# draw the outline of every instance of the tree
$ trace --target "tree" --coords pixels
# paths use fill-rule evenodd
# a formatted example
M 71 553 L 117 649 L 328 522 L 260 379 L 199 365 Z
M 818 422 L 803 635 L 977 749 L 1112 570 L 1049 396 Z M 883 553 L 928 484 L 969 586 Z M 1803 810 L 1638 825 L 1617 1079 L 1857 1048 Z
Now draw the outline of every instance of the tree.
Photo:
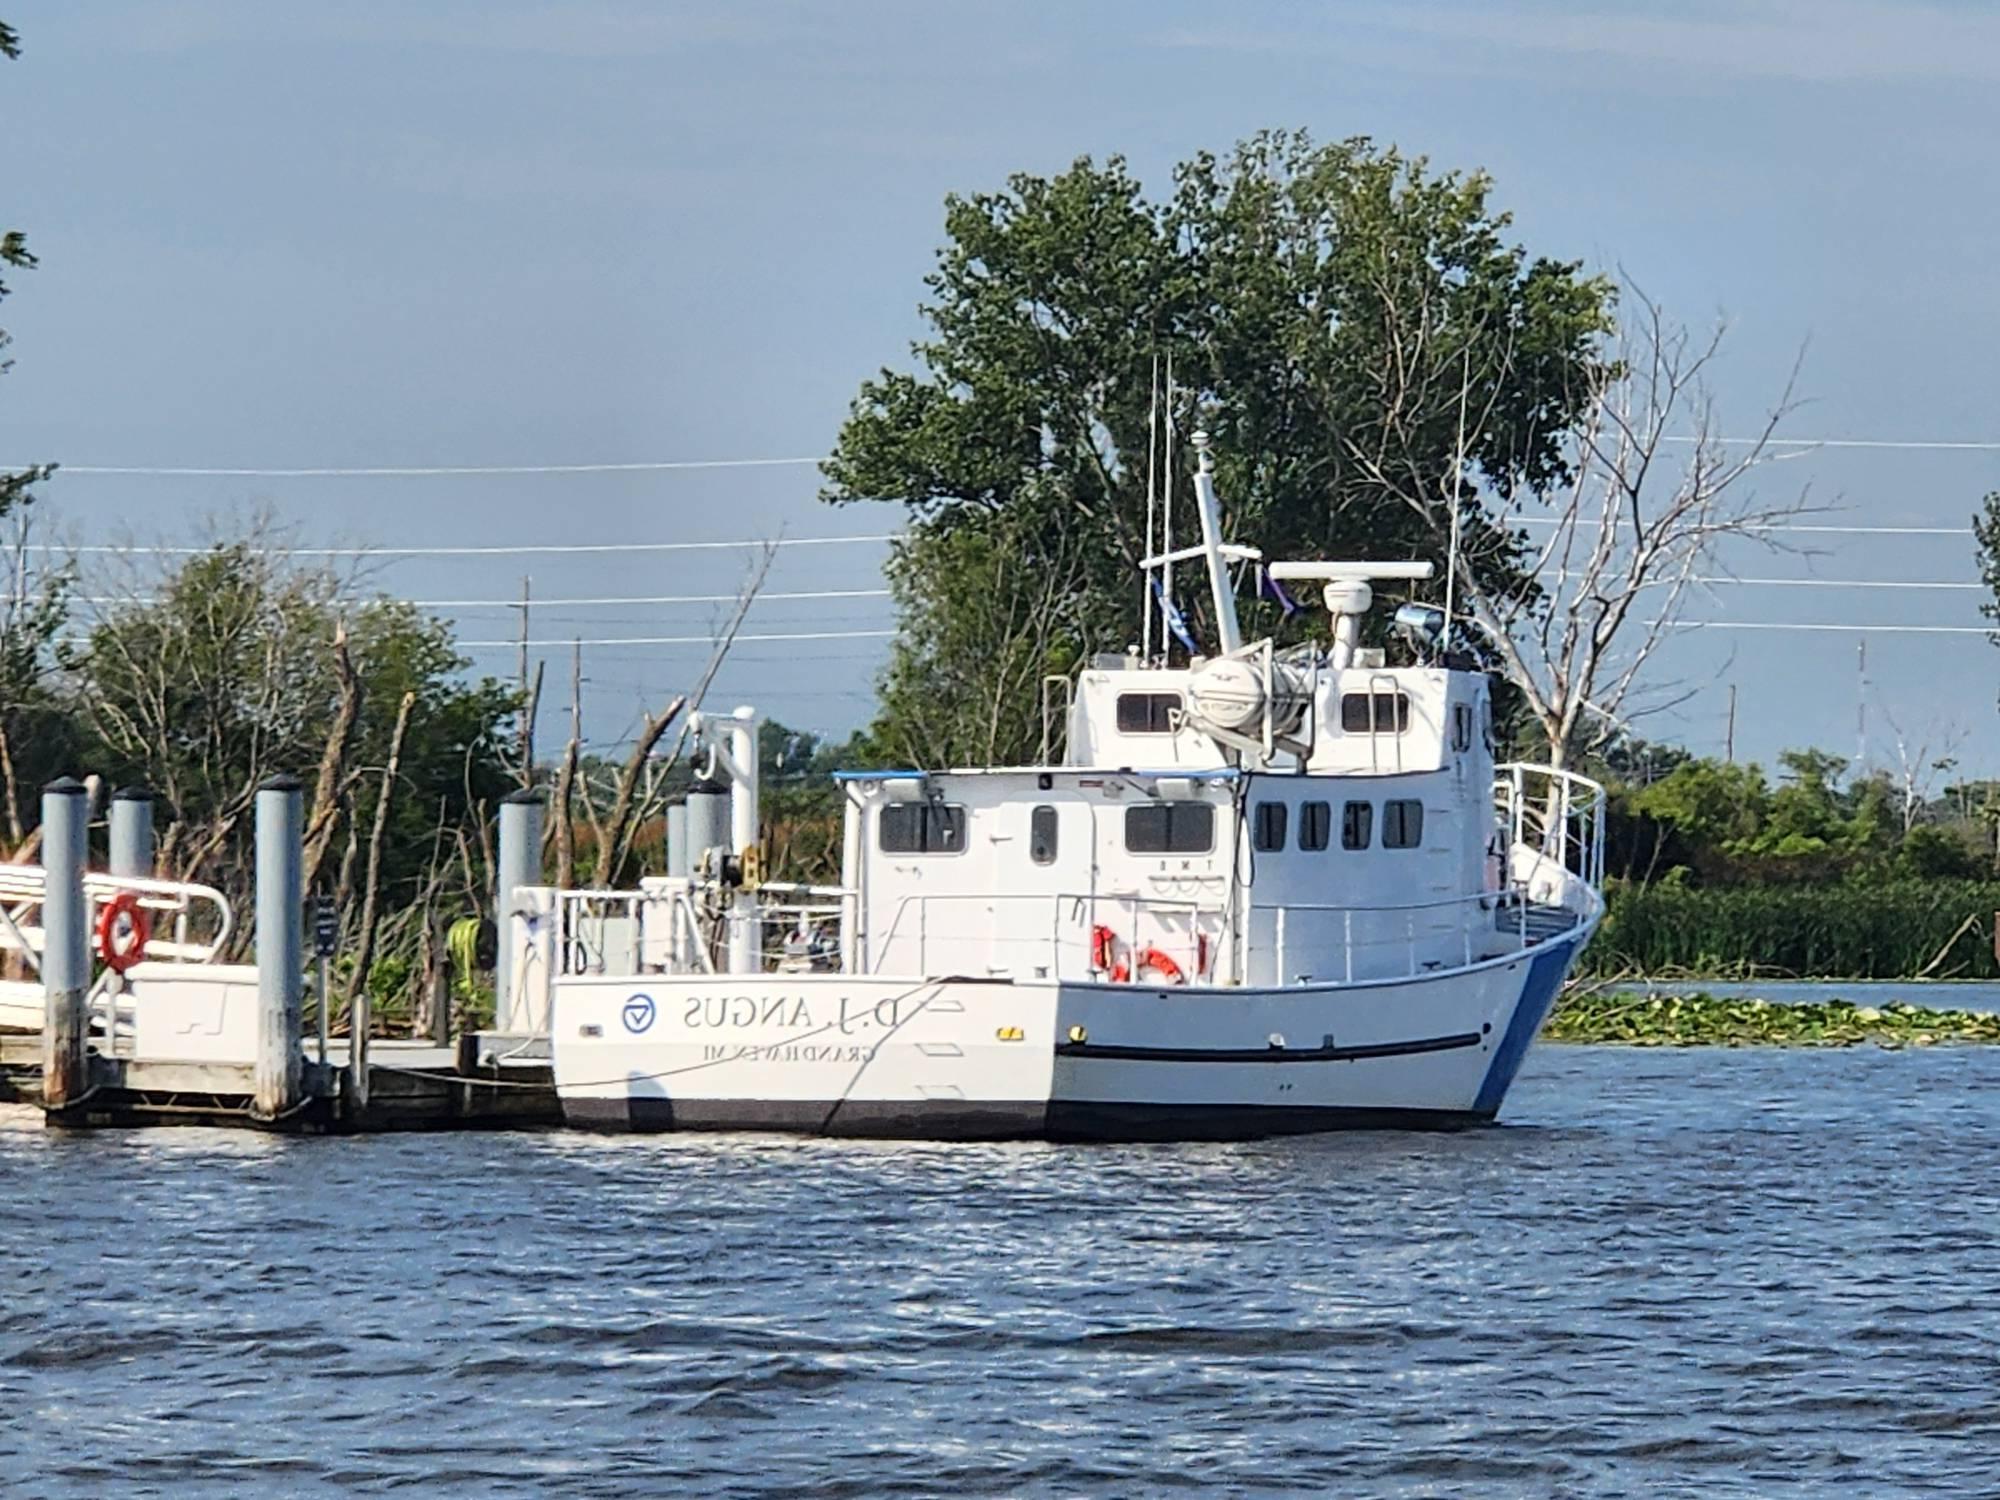
M 1055 178 L 1015 175 L 1003 192 L 950 198 L 914 373 L 885 370 L 863 384 L 825 470 L 827 500 L 901 502 L 910 516 L 890 569 L 906 630 L 894 649 L 875 737 L 883 749 L 918 762 L 1027 760 L 1040 748 L 1034 685 L 1101 652 L 1140 642 L 1146 631 L 1138 565 L 1160 538 L 1148 503 L 1150 458 L 1166 440 L 1152 400 L 1156 370 L 1172 364 L 1171 433 L 1209 427 L 1235 532 L 1273 555 L 1444 556 L 1443 541 L 1401 497 L 1469 466 L 1492 494 L 1533 498 L 1567 478 L 1563 439 L 1597 385 L 1599 339 L 1609 325 L 1611 288 L 1573 263 L 1532 258 L 1508 242 L 1484 174 L 1443 173 L 1362 139 L 1317 147 L 1302 133 L 1262 133 L 1223 159 L 1204 154 L 1179 167 L 1170 199 L 1151 202 L 1121 160 L 1079 162 Z M 1518 539 L 1486 526 L 1469 565 L 1522 589 Z M 1194 532 L 1184 485 L 1167 492 L 1180 544 Z M 1215 639 L 1204 596 L 1180 600 L 1198 638 Z M 1481 414 L 1470 441 L 1455 407 L 1433 398 L 1448 388 Z M 1285 632 L 1275 605 L 1247 605 L 1256 625 Z
M 507 721 L 517 706 L 516 694 L 491 680 L 465 681 L 470 662 L 454 649 L 448 627 L 405 602 L 367 594 L 357 579 L 294 559 L 261 530 L 160 567 L 137 556 L 92 577 L 92 603 L 82 638 L 63 652 L 63 692 L 83 734 L 82 760 L 115 779 L 141 781 L 153 788 L 164 813 L 160 866 L 180 878 L 207 881 L 244 900 L 252 861 L 250 814 L 258 784 L 273 774 L 322 767 L 328 791 L 314 817 L 333 821 L 306 830 L 309 860 L 317 846 L 331 854 L 321 880 L 347 911 L 356 896 L 403 921 L 442 889 L 464 840 L 479 846 L 490 806 L 514 784 L 505 759 Z M 476 906 L 482 894 L 468 867 L 465 898 Z M 368 843 L 380 851 L 362 864 Z
M 1727 570 L 1726 543 L 1783 549 L 1783 525 L 1809 509 L 1803 492 L 1766 499 L 1749 477 L 1774 457 L 1773 438 L 1795 405 L 1789 381 L 1746 445 L 1730 446 L 1724 439 L 1706 379 L 1725 338 L 1721 325 L 1697 340 L 1636 288 L 1625 289 L 1626 322 L 1612 355 L 1590 368 L 1573 429 L 1561 435 L 1560 483 L 1543 487 L 1533 508 L 1493 484 L 1478 456 L 1491 418 L 1489 382 L 1468 374 L 1455 392 L 1393 387 L 1388 397 L 1390 444 L 1386 457 L 1361 456 L 1458 562 L 1445 586 L 1453 639 L 1472 643 L 1503 672 L 1553 766 L 1568 766 L 1631 733 L 1632 721 L 1685 699 L 1655 682 L 1642 701 L 1642 679 L 1662 644 L 1682 627 L 1690 590 Z M 1440 405 L 1457 410 L 1460 455 L 1426 487 L 1423 474 L 1398 456 L 1412 442 L 1397 435 L 1405 408 L 1434 414 Z M 1433 340 L 1424 317 L 1408 317 L 1413 339 Z M 1491 566 L 1496 548 L 1517 568 Z
M 0 471 L 0 520 L 31 500 L 31 486 L 53 473 L 52 466 L 38 465 L 13 473 Z M 0 230 L 0 270 L 7 268 L 22 270 L 33 269 L 37 258 L 28 250 L 24 232 L 13 229 Z M 4 22 L 0 22 L 0 56 L 11 61 L 20 55 L 18 34 Z M 4 328 L 0 328 L 0 374 L 4 374 L 12 365 L 3 353 L 12 341 Z M 0 279 L 0 302 L 9 295 L 9 287 Z
M 60 576 L 46 577 L 32 585 L 27 568 L 28 532 L 24 509 L 33 501 L 32 486 L 51 475 L 52 465 L 37 465 L 15 472 L 0 471 L 0 522 L 10 522 L 11 541 L 4 597 L 0 597 L 0 802 L 0 829 L 15 846 L 23 839 L 22 788 L 38 785 L 50 763 L 47 751 L 60 749 L 60 740 L 46 720 L 45 680 L 51 661 L 51 644 L 62 622 L 62 589 Z M 32 269 L 37 262 L 20 230 L 0 229 L 0 271 Z M 17 59 L 20 52 L 18 33 L 0 21 L 0 58 Z M 12 338 L 0 327 L 0 375 L 12 366 L 5 354 Z M 0 279 L 0 302 L 10 294 L 8 284 Z M 43 753 L 29 758 L 30 747 Z

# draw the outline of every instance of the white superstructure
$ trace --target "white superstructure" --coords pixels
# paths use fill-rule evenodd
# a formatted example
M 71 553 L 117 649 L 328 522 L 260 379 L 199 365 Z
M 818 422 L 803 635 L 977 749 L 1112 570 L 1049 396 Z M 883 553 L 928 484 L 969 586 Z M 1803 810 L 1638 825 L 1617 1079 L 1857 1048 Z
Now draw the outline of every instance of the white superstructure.
M 1427 577 L 1427 564 L 1274 563 L 1272 576 L 1323 585 L 1332 639 L 1286 650 L 1240 641 L 1228 566 L 1258 555 L 1223 543 L 1207 452 L 1197 437 L 1201 546 L 1147 560 L 1150 569 L 1198 555 L 1206 562 L 1223 651 L 1182 665 L 1133 656 L 1099 658 L 1044 707 L 1065 748 L 1042 766 L 844 774 L 845 834 L 840 885 L 808 888 L 757 885 L 755 718 L 749 709 L 695 725 L 707 772 L 731 785 L 730 844 L 697 852 L 689 876 L 646 881 L 636 893 L 518 891 L 512 933 L 523 1006 L 548 1016 L 558 1089 L 572 1123 L 609 1128 L 764 1128 L 893 1135 L 1209 1136 L 1367 1124 L 1450 1124 L 1492 1119 L 1572 960 L 1600 917 L 1601 789 L 1572 773 L 1496 763 L 1486 677 L 1438 664 L 1393 665 L 1358 643 L 1373 581 Z

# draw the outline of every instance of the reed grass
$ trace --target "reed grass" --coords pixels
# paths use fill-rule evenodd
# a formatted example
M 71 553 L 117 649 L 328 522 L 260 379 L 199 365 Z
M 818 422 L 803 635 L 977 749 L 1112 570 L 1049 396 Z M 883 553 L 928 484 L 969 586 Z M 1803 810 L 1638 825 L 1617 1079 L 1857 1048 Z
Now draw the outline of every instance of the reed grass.
M 2000 909 L 2000 883 L 1915 880 L 1827 886 L 1777 885 L 1697 888 L 1660 885 L 1612 889 L 1605 923 L 1585 956 L 1584 972 L 1594 974 L 1636 973 L 1659 976 L 1672 972 L 1708 978 L 1748 975 L 1839 979 L 2000 978 L 1991 940 L 1995 912 Z

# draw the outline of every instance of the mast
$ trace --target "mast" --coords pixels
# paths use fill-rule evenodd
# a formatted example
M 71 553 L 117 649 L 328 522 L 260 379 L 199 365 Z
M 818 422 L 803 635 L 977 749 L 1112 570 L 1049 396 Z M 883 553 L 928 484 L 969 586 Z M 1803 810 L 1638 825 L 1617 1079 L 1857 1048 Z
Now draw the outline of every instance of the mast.
M 1202 546 L 1208 568 L 1221 653 L 1229 656 L 1242 648 L 1240 623 L 1237 615 L 1232 583 L 1228 574 L 1220 535 L 1221 525 L 1213 478 L 1214 464 L 1209 435 L 1204 431 L 1196 431 L 1191 438 L 1197 453 L 1197 467 L 1193 481 L 1202 536 Z

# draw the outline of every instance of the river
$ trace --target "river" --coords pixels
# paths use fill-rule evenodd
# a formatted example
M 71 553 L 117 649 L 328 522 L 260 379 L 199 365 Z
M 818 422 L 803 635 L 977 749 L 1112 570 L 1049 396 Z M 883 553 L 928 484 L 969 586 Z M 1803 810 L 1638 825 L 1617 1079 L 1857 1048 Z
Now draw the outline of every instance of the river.
M 0 1112 L 0 1196 L 12 1213 L 0 1333 L 0 1466 L 10 1496 L 126 1495 L 1150 1495 L 1205 1486 L 1222 1495 L 2000 1495 L 2000 1048 L 1713 1051 L 1542 1046 L 1533 1055 L 1498 1128 L 1445 1136 L 1389 1133 L 1184 1147 L 926 1146 L 735 1138 L 598 1138 L 553 1132 L 294 1141 L 201 1130 L 54 1137 L 27 1111 Z

